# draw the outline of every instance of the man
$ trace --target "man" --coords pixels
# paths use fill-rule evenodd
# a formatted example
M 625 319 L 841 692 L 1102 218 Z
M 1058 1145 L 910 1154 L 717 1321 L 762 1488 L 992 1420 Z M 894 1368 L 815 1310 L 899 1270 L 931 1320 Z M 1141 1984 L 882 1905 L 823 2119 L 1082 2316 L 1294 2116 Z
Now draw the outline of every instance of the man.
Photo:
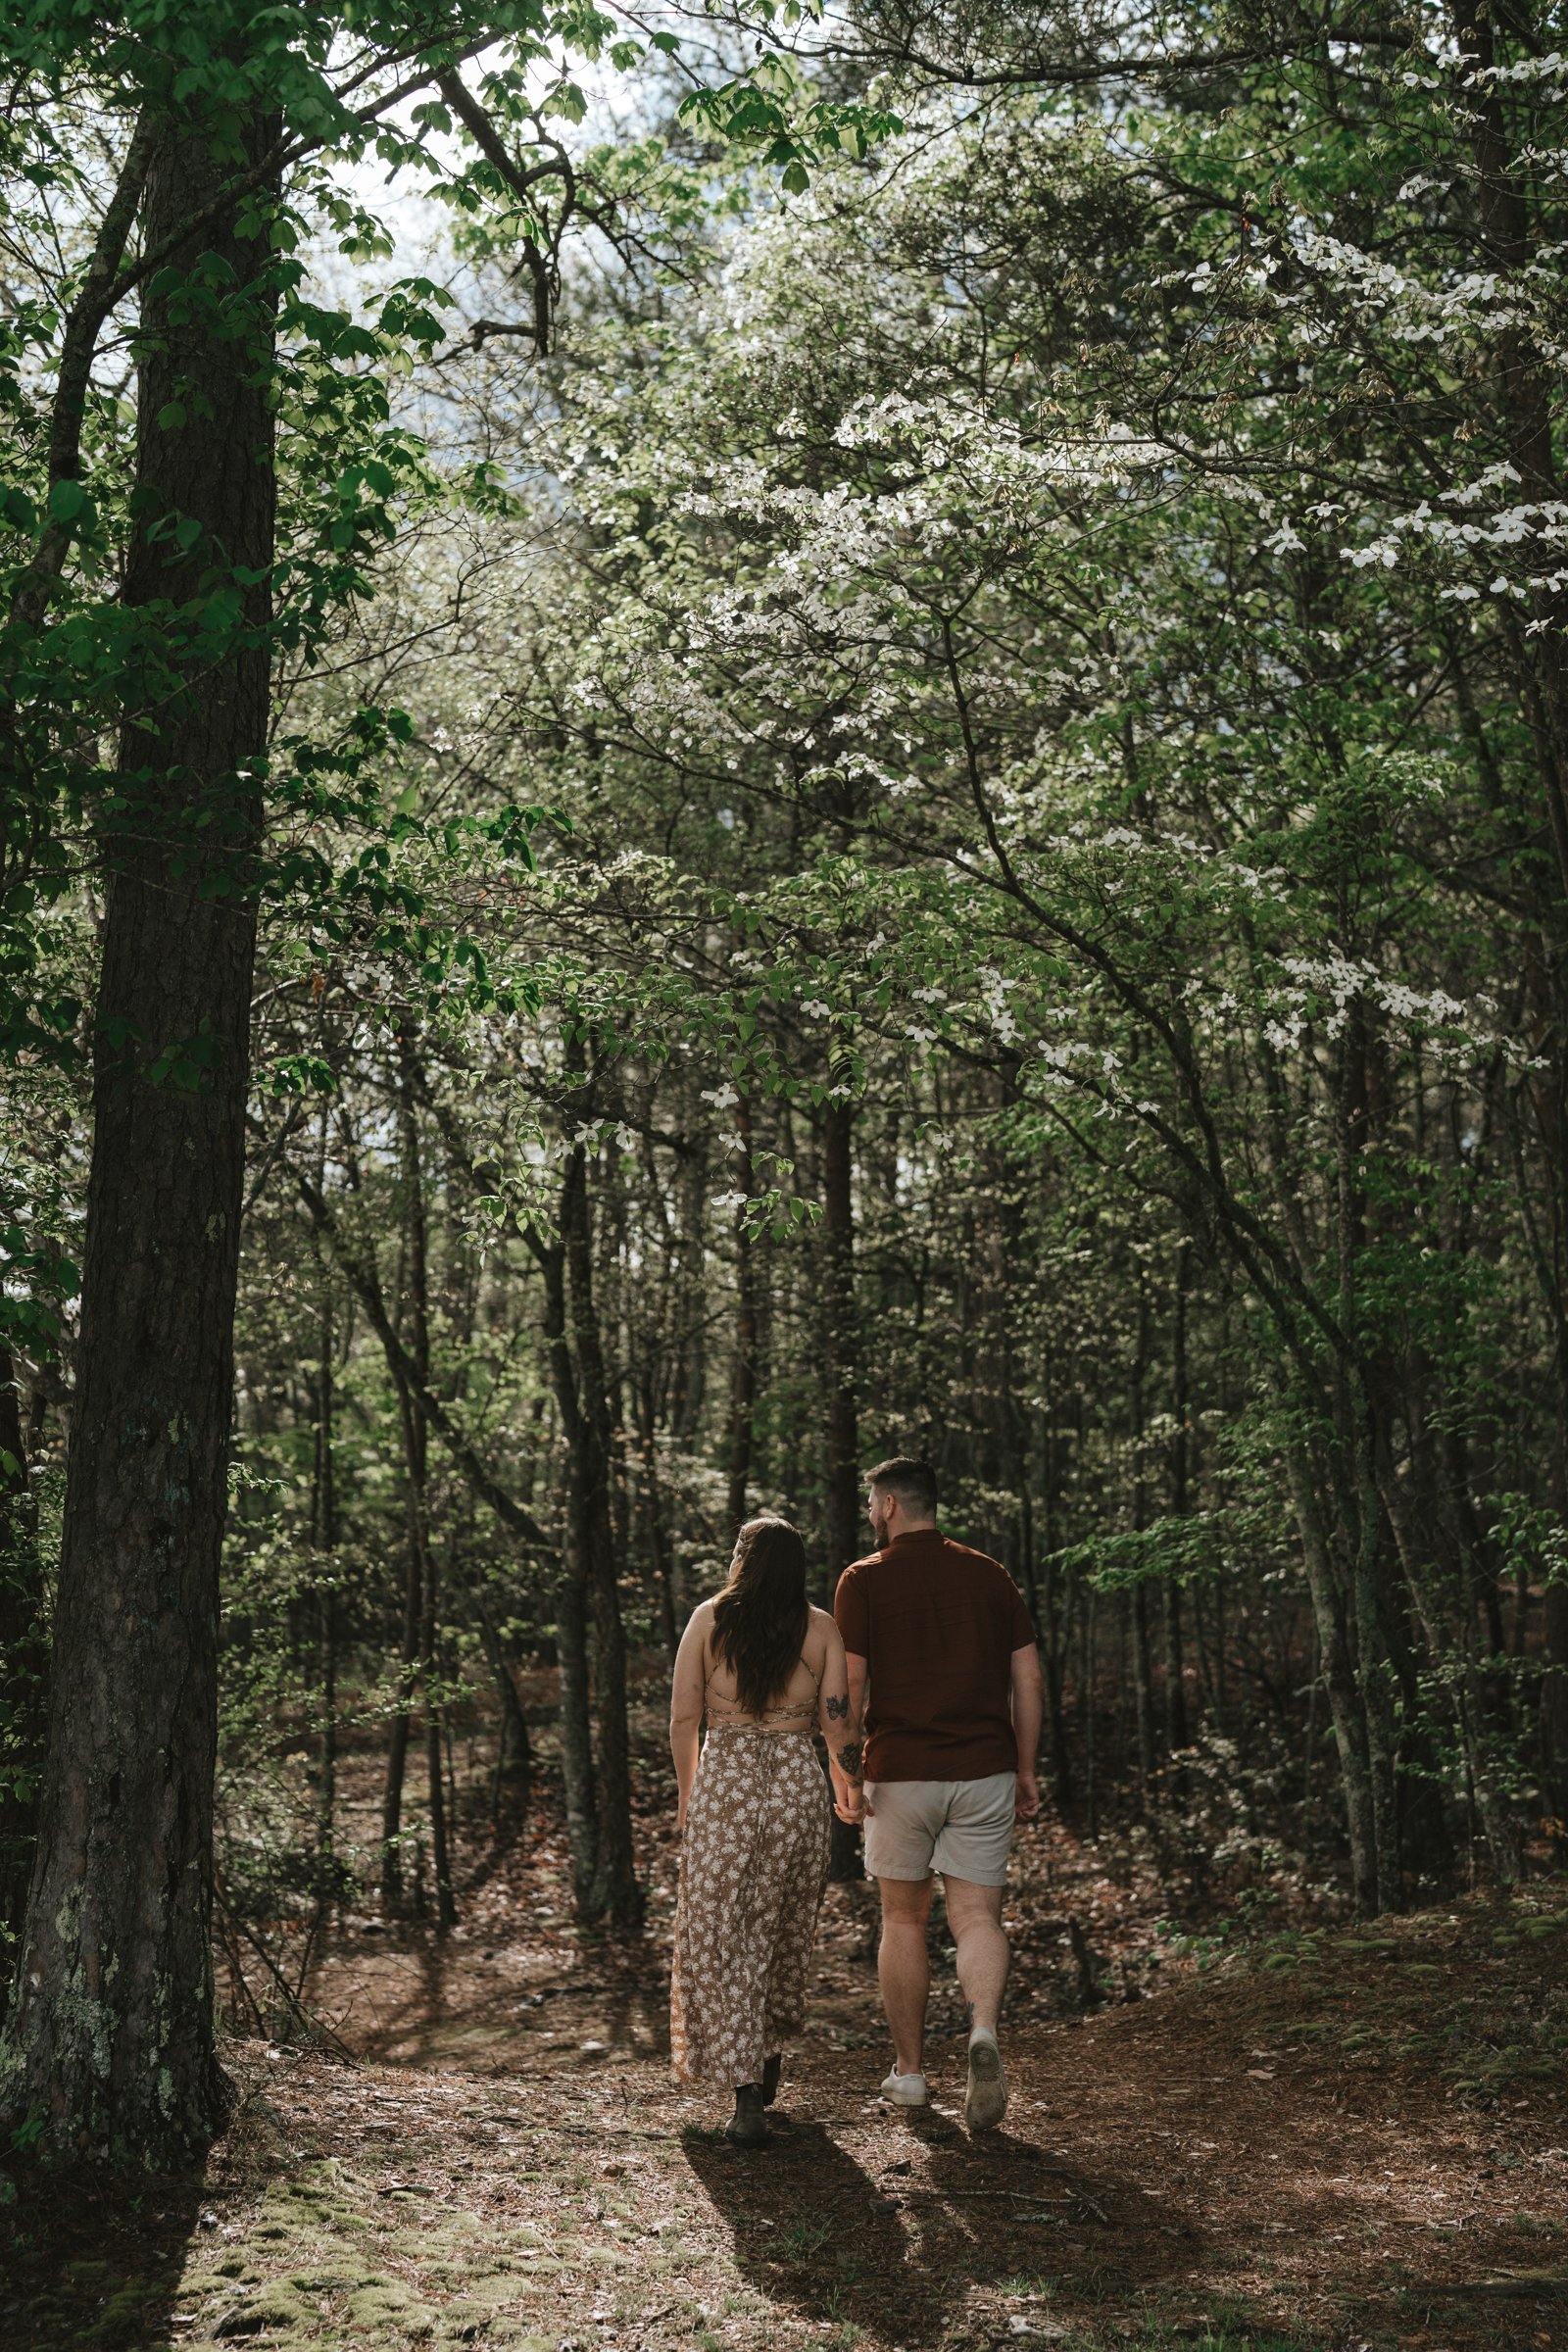
M 899 1456 L 869 1471 L 868 1509 L 878 1551 L 843 1571 L 834 1609 L 849 1658 L 849 1721 L 866 1724 L 863 1760 L 848 1747 L 833 1774 L 841 1818 L 866 1822 L 865 1862 L 882 1895 L 879 1984 L 895 2048 L 894 2069 L 881 2087 L 891 2104 L 914 2107 L 927 2103 L 922 2047 L 930 1978 L 926 1938 L 935 1871 L 940 1873 L 971 2025 L 964 2116 L 971 2132 L 999 2126 L 1007 2100 L 996 2031 L 1010 1954 L 1002 1924 L 1002 1899 L 1014 1820 L 1033 1818 L 1040 1806 L 1035 1768 L 1044 1688 L 1032 1625 L 1017 1588 L 1000 1563 L 943 1537 L 936 1524 L 937 1485 L 929 1465 Z

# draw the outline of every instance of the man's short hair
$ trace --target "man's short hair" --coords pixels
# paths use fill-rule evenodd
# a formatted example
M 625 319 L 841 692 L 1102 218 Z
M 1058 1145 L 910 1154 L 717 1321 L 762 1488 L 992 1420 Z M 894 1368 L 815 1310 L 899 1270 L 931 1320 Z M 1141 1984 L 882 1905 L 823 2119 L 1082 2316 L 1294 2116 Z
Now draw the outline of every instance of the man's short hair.
M 866 1474 L 870 1485 L 883 1494 L 897 1498 L 912 1518 L 935 1520 L 938 1503 L 938 1484 L 935 1472 L 929 1463 L 909 1457 L 891 1457 L 872 1468 Z

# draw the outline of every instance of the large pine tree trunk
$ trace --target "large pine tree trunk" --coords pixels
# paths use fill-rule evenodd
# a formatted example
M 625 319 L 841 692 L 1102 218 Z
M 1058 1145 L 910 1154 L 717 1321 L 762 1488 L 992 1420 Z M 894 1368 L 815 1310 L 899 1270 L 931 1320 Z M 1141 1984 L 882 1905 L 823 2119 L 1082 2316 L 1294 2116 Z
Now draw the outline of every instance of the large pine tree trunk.
M 266 587 L 249 586 L 237 629 L 209 602 L 203 643 L 173 614 L 159 635 L 182 673 L 175 692 L 153 677 L 121 748 L 126 808 L 109 837 L 103 961 L 94 1018 L 93 1147 L 88 1188 L 77 1391 L 61 1558 L 48 1755 L 38 1846 L 0 2100 L 8 2116 L 40 2116 L 55 2152 L 110 2149 L 148 2163 L 182 2163 L 209 2138 L 220 2114 L 209 1946 L 220 1548 L 224 1525 L 255 915 L 243 886 L 262 836 L 262 793 L 248 770 L 265 749 L 270 685 Z M 204 573 L 270 565 L 273 528 L 273 420 L 269 396 L 271 305 L 255 283 L 269 257 L 221 217 L 173 262 L 191 282 L 148 293 L 143 310 L 135 508 L 123 597 L 131 609 L 195 599 Z M 146 187 L 143 237 L 156 248 L 213 201 L 226 176 L 201 124 L 183 116 L 164 133 Z M 239 135 L 253 157 L 265 152 L 267 127 L 253 121 Z M 202 535 L 182 553 L 170 528 L 181 515 Z

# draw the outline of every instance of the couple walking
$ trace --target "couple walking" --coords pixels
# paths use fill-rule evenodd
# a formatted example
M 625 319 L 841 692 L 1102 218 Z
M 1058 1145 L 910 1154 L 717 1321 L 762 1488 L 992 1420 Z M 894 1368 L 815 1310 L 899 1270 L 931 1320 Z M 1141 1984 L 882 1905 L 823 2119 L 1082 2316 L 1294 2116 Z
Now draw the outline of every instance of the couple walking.
M 811 1741 L 822 1731 L 838 1818 L 865 1825 L 865 1864 L 881 1892 L 880 1986 L 895 2052 L 881 2094 L 896 2107 L 926 2104 L 923 2045 L 929 1980 L 926 1929 L 938 1872 L 971 2022 L 964 2118 L 972 2131 L 997 2127 L 1007 2103 L 997 2031 L 1008 1961 L 1001 1905 L 1014 1822 L 1038 1811 L 1035 1763 L 1042 1710 L 1042 1678 L 1030 1619 L 1011 1578 L 994 1559 L 945 1539 L 936 1525 L 937 1482 L 926 1464 L 897 1457 L 869 1472 L 868 1508 L 877 1550 L 843 1571 L 832 1615 L 808 1603 L 804 1543 L 787 1520 L 764 1516 L 742 1527 L 724 1591 L 695 1610 L 676 1654 L 670 1732 L 683 1838 L 671 1998 L 671 2060 L 681 2081 L 733 2087 L 736 2107 L 726 2136 L 749 2147 L 766 2139 L 763 2112 L 777 2092 L 784 2043 L 801 2031 L 829 1846 L 829 1794 Z

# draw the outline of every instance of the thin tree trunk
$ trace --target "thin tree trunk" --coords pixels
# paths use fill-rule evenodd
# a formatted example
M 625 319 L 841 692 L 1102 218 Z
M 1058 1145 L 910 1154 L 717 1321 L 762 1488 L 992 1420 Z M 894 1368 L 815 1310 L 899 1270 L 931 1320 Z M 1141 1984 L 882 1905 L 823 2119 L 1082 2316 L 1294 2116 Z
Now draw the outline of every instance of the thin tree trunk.
M 598 1883 L 599 1804 L 593 1750 L 588 1638 L 589 1531 L 583 1477 L 578 1378 L 566 1333 L 564 1252 L 561 1243 L 547 1243 L 529 1226 L 524 1234 L 540 1267 L 545 1287 L 544 1334 L 565 1446 L 563 1560 L 557 1593 L 558 1707 L 564 1799 L 574 1907 L 584 1920 L 592 1916 Z
M 327 1269 L 323 1252 L 319 1270 L 322 1292 L 319 1317 L 312 1536 L 317 1564 L 321 1674 L 321 1717 L 319 1782 L 318 1800 L 318 1841 L 320 1887 L 317 1916 L 323 1920 L 330 1906 L 329 1890 L 335 1871 L 336 1793 L 338 1739 L 337 1714 L 338 1618 L 336 1599 L 336 1547 L 338 1540 L 333 1421 L 334 1401 L 334 1342 Z
M 1367 1755 L 1366 1718 L 1347 1632 L 1347 1614 L 1335 1576 L 1305 1446 L 1295 1441 L 1285 1447 L 1285 1463 L 1305 1565 L 1321 1660 L 1321 1677 L 1329 1701 L 1347 1811 L 1353 1899 L 1358 1916 L 1371 1916 L 1379 1907 L 1376 1844 L 1377 1835 Z
M 509 1796 L 524 1799 L 531 1785 L 534 1763 L 530 1735 L 499 1627 L 483 1599 L 475 1592 L 473 1602 L 481 1642 L 497 1692 L 499 1722 L 492 1811 L 499 1818 Z
M 1139 1764 L 1146 1799 L 1153 1792 L 1156 1758 L 1148 1579 L 1140 1577 L 1131 1593 L 1131 1622 Z M 1139 1279 L 1137 1336 L 1131 1405 L 1136 1464 L 1133 1502 L 1133 1526 L 1140 1533 L 1148 1524 L 1147 1486 L 1144 1471 L 1145 1420 L 1145 1391 L 1150 1350 L 1150 1315 L 1147 1286 Z
M 643 1910 L 633 1848 L 625 1638 L 618 1593 L 619 1555 L 611 1504 L 613 1439 L 606 1363 L 595 1297 L 586 1153 L 579 1149 L 569 1155 L 563 1191 L 562 1228 L 568 1318 L 578 1379 L 577 1451 L 588 1601 L 593 1623 L 597 1741 L 598 1854 L 592 1895 L 592 1912 L 622 1926 L 637 1924 Z
M 0 1933 L 7 1946 L 21 1935 L 34 1858 L 46 1717 L 48 1650 L 43 1565 L 38 1546 L 37 1515 L 29 1488 L 27 1454 L 13 1362 L 9 1351 L 0 1346 L 0 1734 L 5 1743 L 5 1774 L 0 1780 Z M 0 1983 L 0 2025 L 4 2020 L 8 1988 Z
M 1188 1349 L 1188 1316 L 1191 1279 L 1192 1246 L 1185 1238 L 1178 1247 L 1173 1307 L 1172 1348 L 1172 1388 L 1171 1512 L 1179 1520 L 1186 1520 L 1190 1509 L 1191 1458 L 1191 1407 Z M 1183 1646 L 1181 1589 L 1175 1578 L 1168 1576 L 1163 1581 L 1163 1642 L 1165 1657 L 1164 1710 L 1166 1748 L 1173 1753 L 1186 1747 L 1189 1738 Z
M 1066 1803 L 1072 1795 L 1072 1777 L 1063 1705 L 1063 1683 L 1068 1642 L 1059 1625 L 1059 1569 L 1054 1551 L 1048 1550 L 1043 1560 L 1041 1586 L 1041 1642 L 1047 1697 L 1047 1723 L 1054 1789 L 1058 1803 Z
M 1568 1574 L 1558 1562 L 1555 1573 L 1549 1563 L 1544 1595 L 1544 1670 L 1542 1680 L 1539 1714 L 1543 1782 L 1556 1829 L 1559 1853 L 1568 1843 Z M 1555 1443 L 1549 1488 L 1559 1525 L 1568 1520 L 1568 1368 L 1559 1359 L 1556 1403 Z
M 736 1127 L 743 1141 L 736 1173 L 738 1183 L 748 1200 L 736 1217 L 736 1304 L 727 1456 L 728 1486 L 726 1508 L 728 1532 L 731 1539 L 746 1518 L 753 1456 L 756 1396 L 758 1385 L 759 1312 L 756 1246 L 747 1221 L 754 1182 L 752 1104 L 745 1092 L 735 1107 Z
M 160 276 L 144 295 L 140 329 L 136 477 L 123 595 L 127 614 L 157 607 L 146 686 L 121 746 L 122 812 L 104 833 L 109 879 L 95 1013 L 93 1117 L 75 1407 L 59 1581 L 49 1743 L 38 1848 L 0 2097 L 8 2116 L 42 2116 L 46 2142 L 61 2155 L 111 2147 L 139 2163 L 184 2164 L 209 2140 L 220 2114 L 210 1946 L 219 1566 L 225 1512 L 256 909 L 248 891 L 263 819 L 256 767 L 267 746 L 274 494 L 270 291 L 265 186 L 246 238 L 220 213 L 170 265 L 174 273 L 216 255 L 226 282 Z M 174 241 L 229 176 L 234 141 L 255 161 L 270 147 L 270 126 L 242 112 L 220 131 L 183 111 L 162 135 L 146 185 L 142 234 L 149 247 Z M 228 642 L 213 643 L 220 612 L 206 584 L 214 565 L 245 578 Z M 177 514 L 199 526 L 188 550 L 170 527 Z M 185 633 L 183 601 L 201 613 Z
M 823 1246 L 821 1259 L 821 1307 L 825 1544 L 827 1573 L 822 1598 L 830 1606 L 840 1573 L 861 1552 L 857 1369 L 854 1233 L 853 1105 L 829 1099 L 823 1112 Z M 835 1883 L 854 1883 L 865 1878 L 860 1829 L 841 1822 L 835 1812 L 830 1825 L 829 1877 Z
M 429 1381 L 428 1337 L 418 1274 L 411 1271 L 411 1256 L 421 1271 L 424 1251 L 422 1200 L 419 1191 L 408 1038 L 400 1038 L 399 1128 L 403 1201 L 404 1270 L 414 1303 L 411 1342 L 404 1359 L 391 1364 L 397 1396 L 405 1461 L 405 1518 L 407 1542 L 400 1635 L 398 1704 L 388 1726 L 388 1749 L 383 1791 L 380 1867 L 381 1906 L 389 1914 L 399 1911 L 407 1897 L 402 1847 L 402 1817 L 411 1731 L 411 1708 L 417 1667 L 421 1656 L 429 1564 L 423 1505 L 428 1442 L 422 1401 Z
M 418 1657 L 423 1599 L 423 1548 L 411 1501 L 406 1517 L 407 1536 L 399 1658 L 399 1702 L 388 1726 L 388 1748 L 383 1789 L 380 1854 L 380 1896 L 383 1910 L 392 1915 L 402 1908 L 406 1892 L 402 1854 L 402 1809 L 410 1736 L 410 1697 Z M 412 1446 L 412 1436 L 405 1425 L 404 1437 L 406 1457 Z M 400 1410 L 407 1416 L 406 1401 L 400 1395 Z
M 421 1645 L 421 1675 L 423 1690 L 428 1802 L 430 1816 L 431 1857 L 436 1888 L 438 1933 L 446 1933 L 457 1924 L 458 1916 L 451 1863 L 446 1793 L 443 1776 L 442 1710 L 437 1691 L 439 1669 L 438 1646 L 438 1590 L 434 1552 L 426 1549 L 425 1602 Z

